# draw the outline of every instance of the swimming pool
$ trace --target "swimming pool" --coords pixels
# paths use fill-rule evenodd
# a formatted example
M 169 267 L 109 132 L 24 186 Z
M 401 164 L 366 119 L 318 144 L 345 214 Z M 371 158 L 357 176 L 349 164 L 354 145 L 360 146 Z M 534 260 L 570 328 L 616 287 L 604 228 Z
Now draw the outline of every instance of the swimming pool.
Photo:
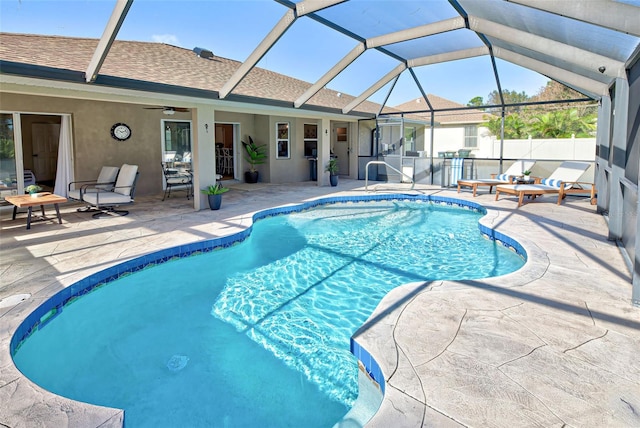
M 239 236 L 162 252 L 124 264 L 66 289 L 28 318 L 13 338 L 11 347 L 17 365 L 27 376 L 49 390 L 71 398 L 125 409 L 127 426 L 215 425 L 226 426 L 331 426 L 344 415 L 357 395 L 357 367 L 349 349 L 349 338 L 391 288 L 407 282 L 496 276 L 520 268 L 524 258 L 502 247 L 508 246 L 523 252 L 516 243 L 481 226 L 483 235 L 501 240 L 499 244 L 483 238 L 477 223 L 484 210 L 466 201 L 462 210 L 455 200 L 394 195 L 374 204 L 322 204 L 346 201 L 337 197 L 295 207 L 278 208 L 256 215 L 263 220 Z M 182 257 L 129 276 L 143 266 L 219 247 L 230 247 L 196 257 Z M 468 265 L 473 257 L 487 261 L 482 269 Z M 447 249 L 444 261 L 429 258 Z M 95 291 L 72 304 L 87 288 Z M 47 365 L 42 364 L 41 351 L 47 351 Z M 248 238 L 240 245 L 232 246 L 234 240 Z M 271 217 L 284 211 L 293 215 Z M 422 224 L 433 229 L 417 229 Z M 314 204 L 322 207 L 307 211 Z M 95 287 L 108 282 L 108 287 Z

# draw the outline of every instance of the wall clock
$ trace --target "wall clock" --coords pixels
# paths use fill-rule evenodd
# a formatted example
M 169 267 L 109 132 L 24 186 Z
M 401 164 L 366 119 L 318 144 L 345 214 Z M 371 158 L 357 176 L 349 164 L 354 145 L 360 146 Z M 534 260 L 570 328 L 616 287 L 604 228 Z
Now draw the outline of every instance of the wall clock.
M 111 137 L 119 141 L 124 141 L 131 137 L 131 130 L 129 126 L 123 123 L 117 123 L 112 126 L 111 131 Z

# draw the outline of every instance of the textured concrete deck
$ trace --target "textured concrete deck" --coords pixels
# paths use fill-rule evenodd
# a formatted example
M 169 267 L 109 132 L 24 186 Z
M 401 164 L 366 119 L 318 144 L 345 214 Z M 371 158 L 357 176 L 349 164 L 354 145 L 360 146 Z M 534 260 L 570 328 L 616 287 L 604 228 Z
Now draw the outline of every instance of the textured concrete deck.
M 517 200 L 506 197 L 497 202 L 483 191 L 475 200 L 490 210 L 482 222 L 518 240 L 528 252 L 529 262 L 517 273 L 488 280 L 412 284 L 393 290 L 357 334 L 357 340 L 375 356 L 387 380 L 384 402 L 368 427 L 468 426 L 521 427 L 533 426 L 616 427 L 640 425 L 640 309 L 631 306 L 630 274 L 616 245 L 606 240 L 606 222 L 584 198 L 570 198 L 560 207 L 553 197 L 542 197 L 516 210 Z M 128 217 L 96 219 L 75 212 L 76 205 L 62 206 L 63 226 L 56 222 L 36 223 L 27 232 L 23 215 L 13 222 L 9 212 L 4 212 L 0 224 L 0 426 L 19 427 L 51 426 L 92 427 L 122 426 L 123 411 L 92 406 L 60 398 L 34 385 L 14 367 L 9 352 L 10 338 L 20 321 L 44 300 L 61 289 L 90 274 L 127 259 L 164 248 L 233 233 L 247 227 L 254 211 L 331 194 L 362 194 L 363 181 L 341 180 L 338 188 L 318 187 L 311 183 L 281 186 L 265 185 L 225 193 L 222 210 L 194 212 L 183 198 L 175 197 L 162 203 L 161 196 L 138 198 Z M 423 187 L 417 192 L 473 199 L 470 192 L 459 194 L 433 187 Z M 23 302 L 18 295 L 30 295 Z

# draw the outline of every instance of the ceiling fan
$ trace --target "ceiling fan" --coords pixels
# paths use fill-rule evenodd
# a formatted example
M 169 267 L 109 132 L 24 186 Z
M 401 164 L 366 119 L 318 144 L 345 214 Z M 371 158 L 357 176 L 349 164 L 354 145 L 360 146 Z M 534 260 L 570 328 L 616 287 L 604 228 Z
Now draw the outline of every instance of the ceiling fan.
M 155 107 L 145 107 L 145 109 L 158 110 L 162 110 L 164 114 L 168 115 L 172 115 L 176 112 L 189 112 L 190 110 L 189 108 L 185 108 L 168 106 L 159 106 Z

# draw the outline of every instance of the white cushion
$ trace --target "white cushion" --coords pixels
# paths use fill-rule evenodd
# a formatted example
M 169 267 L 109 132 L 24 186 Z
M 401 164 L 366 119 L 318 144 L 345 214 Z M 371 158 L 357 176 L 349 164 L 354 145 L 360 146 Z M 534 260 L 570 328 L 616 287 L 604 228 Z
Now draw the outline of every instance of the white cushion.
M 167 184 L 177 185 L 180 184 L 186 184 L 191 182 L 191 177 L 186 175 L 180 175 L 176 176 L 168 176 L 166 180 Z
M 114 192 L 127 196 L 131 195 L 131 190 L 135 180 L 138 168 L 138 165 L 133 165 L 123 164 L 119 171 L 115 185 Z
M 83 200 L 88 203 L 92 205 L 99 206 L 113 206 L 121 204 L 127 204 L 132 202 L 131 196 L 109 191 L 97 191 L 99 192 L 94 192 L 83 194 Z
M 81 199 L 80 193 L 80 189 L 75 189 L 73 190 L 69 190 L 68 192 L 68 196 L 66 196 L 70 199 L 72 199 L 80 201 Z
M 103 166 L 97 179 L 97 183 L 114 183 L 118 175 L 119 169 L 118 167 L 108 166 Z M 113 184 L 107 185 L 103 185 L 99 184 L 95 186 L 97 188 L 109 190 L 113 188 Z

